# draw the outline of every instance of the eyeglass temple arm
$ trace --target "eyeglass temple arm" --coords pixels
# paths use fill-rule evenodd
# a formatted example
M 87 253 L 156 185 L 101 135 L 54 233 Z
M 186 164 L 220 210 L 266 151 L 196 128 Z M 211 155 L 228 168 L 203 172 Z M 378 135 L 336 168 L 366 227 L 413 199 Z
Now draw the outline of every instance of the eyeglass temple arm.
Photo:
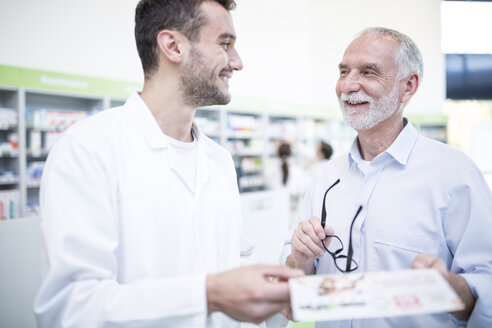
M 354 223 L 356 219 L 360 213 L 362 209 L 362 205 L 360 205 L 353 219 L 350 227 L 349 240 L 349 244 L 347 256 L 346 267 L 346 272 L 350 272 L 351 270 L 351 264 L 353 256 L 352 240 L 352 231 Z
M 340 179 L 337 179 L 326 191 L 323 198 L 322 210 L 321 223 L 323 229 L 325 228 L 326 220 L 326 210 L 325 206 L 326 196 L 329 190 L 331 189 L 340 182 Z

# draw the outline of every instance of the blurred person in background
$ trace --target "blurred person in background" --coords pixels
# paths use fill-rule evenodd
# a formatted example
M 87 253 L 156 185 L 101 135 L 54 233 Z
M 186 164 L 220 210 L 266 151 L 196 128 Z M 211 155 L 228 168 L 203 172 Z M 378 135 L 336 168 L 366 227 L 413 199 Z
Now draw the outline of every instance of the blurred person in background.
M 318 170 L 322 169 L 331 158 L 333 154 L 333 150 L 332 146 L 328 143 L 320 140 L 316 148 L 315 158 L 306 165 L 305 173 L 306 175 L 306 186 L 308 186 L 312 181 Z
M 291 213 L 295 213 L 299 200 L 304 194 L 306 186 L 306 177 L 302 168 L 297 164 L 293 154 L 292 146 L 288 143 L 284 142 L 277 147 L 277 157 L 266 166 L 264 173 L 267 187 L 271 190 L 284 190 L 289 194 L 290 202 L 290 209 Z

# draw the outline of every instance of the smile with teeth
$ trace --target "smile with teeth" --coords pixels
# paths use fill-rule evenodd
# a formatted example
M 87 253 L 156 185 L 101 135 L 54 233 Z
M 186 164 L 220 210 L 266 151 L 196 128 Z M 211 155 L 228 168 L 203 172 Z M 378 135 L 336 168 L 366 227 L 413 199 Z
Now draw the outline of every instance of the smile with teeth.
M 361 106 L 363 105 L 370 104 L 372 99 L 368 96 L 364 94 L 360 93 L 346 94 L 344 94 L 342 92 L 340 100 L 347 106 Z
M 367 101 L 352 101 L 348 100 L 350 101 L 346 101 L 344 102 L 350 105 L 354 105 L 369 104 L 369 102 Z

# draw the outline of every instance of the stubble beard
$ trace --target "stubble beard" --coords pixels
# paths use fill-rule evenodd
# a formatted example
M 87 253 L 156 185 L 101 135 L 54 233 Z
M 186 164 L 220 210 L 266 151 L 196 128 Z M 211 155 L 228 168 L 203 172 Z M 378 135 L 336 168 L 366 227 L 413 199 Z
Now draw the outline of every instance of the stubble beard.
M 216 105 L 224 105 L 229 103 L 231 99 L 229 93 L 223 93 L 215 83 L 213 82 L 219 79 L 212 70 L 210 70 L 202 59 L 202 55 L 199 50 L 192 46 L 190 53 L 190 63 L 185 67 L 184 72 L 181 78 L 181 88 L 185 104 L 190 106 L 197 107 Z
M 349 95 L 343 94 L 339 99 L 340 108 L 341 108 L 344 121 L 350 126 L 356 130 L 366 130 L 371 128 L 388 119 L 392 115 L 393 115 L 398 108 L 398 83 L 395 83 L 389 95 L 380 97 L 379 99 L 375 99 L 361 91 Z M 369 109 L 366 113 L 360 114 L 356 113 L 357 109 L 350 109 L 345 105 L 344 100 L 360 100 L 369 102 Z

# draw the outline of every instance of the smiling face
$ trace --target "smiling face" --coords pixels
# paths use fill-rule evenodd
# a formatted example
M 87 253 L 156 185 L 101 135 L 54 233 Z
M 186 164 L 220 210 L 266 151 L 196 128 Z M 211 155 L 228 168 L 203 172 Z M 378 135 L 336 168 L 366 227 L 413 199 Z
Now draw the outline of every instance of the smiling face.
M 188 105 L 195 106 L 221 105 L 229 103 L 231 97 L 228 88 L 228 81 L 232 77 L 233 71 L 242 69 L 242 62 L 235 48 L 235 44 L 236 36 L 231 16 L 228 11 L 215 2 L 209 1 L 204 1 L 200 6 L 202 14 L 206 20 L 205 26 L 201 27 L 199 41 L 191 43 L 189 54 L 186 61 L 181 79 L 181 88 L 185 101 Z
M 399 110 L 401 102 L 401 91 L 398 77 L 398 69 L 395 60 L 399 47 L 398 42 L 388 37 L 362 35 L 351 43 L 346 50 L 339 66 L 340 74 L 336 87 L 336 91 L 344 119 L 348 125 L 359 131 L 369 129 L 386 120 Z

